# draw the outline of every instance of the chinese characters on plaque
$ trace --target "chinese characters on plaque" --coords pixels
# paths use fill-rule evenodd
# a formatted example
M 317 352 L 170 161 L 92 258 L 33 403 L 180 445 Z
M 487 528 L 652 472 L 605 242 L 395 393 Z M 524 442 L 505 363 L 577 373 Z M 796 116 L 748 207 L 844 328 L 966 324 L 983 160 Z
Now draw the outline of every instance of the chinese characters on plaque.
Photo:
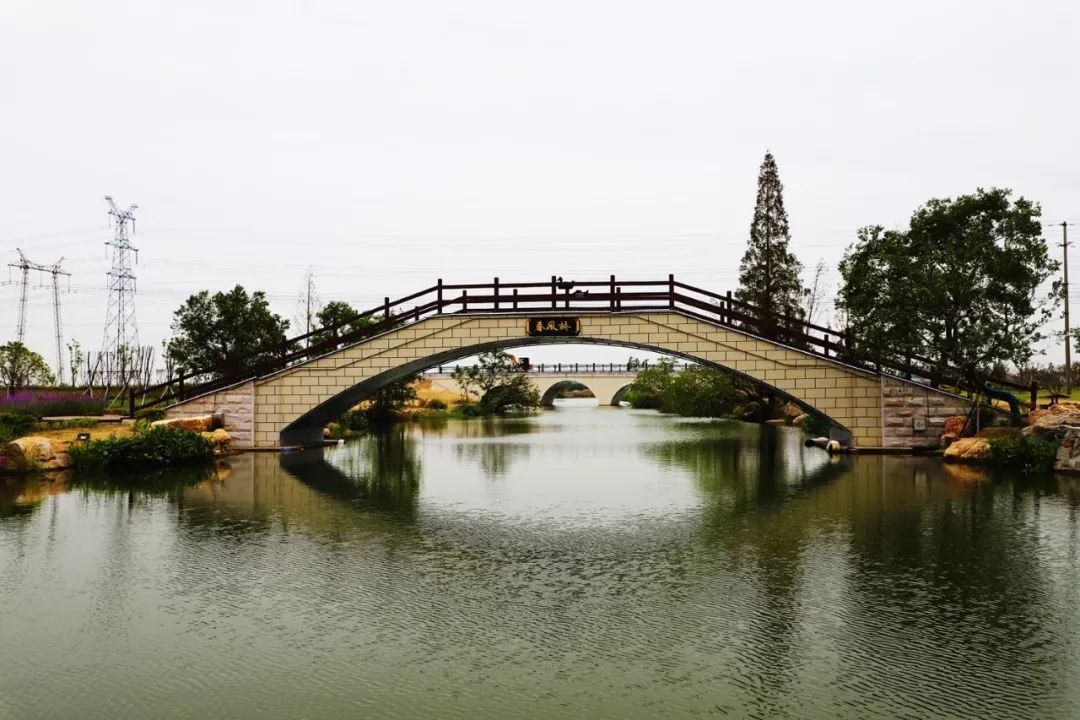
M 541 318 L 528 318 L 527 323 L 527 333 L 531 336 L 578 336 L 581 331 L 581 322 L 579 318 L 567 317 L 545 317 Z

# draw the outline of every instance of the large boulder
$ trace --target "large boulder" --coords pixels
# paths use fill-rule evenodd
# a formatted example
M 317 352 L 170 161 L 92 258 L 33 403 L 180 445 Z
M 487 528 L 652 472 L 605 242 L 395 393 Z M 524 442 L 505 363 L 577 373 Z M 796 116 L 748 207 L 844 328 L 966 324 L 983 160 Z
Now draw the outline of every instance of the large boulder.
M 50 439 L 39 436 L 29 436 L 13 440 L 5 445 L 2 458 L 2 466 L 5 471 L 13 473 L 24 473 L 39 469 L 46 469 L 44 466 L 55 458 L 58 452 Z
M 963 415 L 957 415 L 955 416 L 950 416 L 946 419 L 943 431 L 943 435 L 952 435 L 958 438 L 962 433 L 967 421 L 967 416 Z
M 946 448 L 943 455 L 945 461 L 952 462 L 964 462 L 973 463 L 986 462 L 990 457 L 990 440 L 982 437 L 956 439 Z
M 219 428 L 212 431 L 199 433 L 212 443 L 216 451 L 220 452 L 226 450 L 231 440 L 231 438 L 227 431 L 221 428 Z
M 202 415 L 198 416 L 175 418 L 168 418 L 152 422 L 150 426 L 157 427 L 182 428 L 198 432 L 209 432 L 215 423 L 215 419 L 213 415 Z
M 1080 424 L 1080 405 L 1069 403 L 1060 403 L 1047 407 L 1034 410 L 1029 414 L 1028 419 L 1030 424 L 1036 424 L 1044 418 L 1053 418 L 1053 420 L 1046 421 L 1046 423 L 1062 422 L 1065 416 L 1071 418 L 1072 422 L 1066 424 Z

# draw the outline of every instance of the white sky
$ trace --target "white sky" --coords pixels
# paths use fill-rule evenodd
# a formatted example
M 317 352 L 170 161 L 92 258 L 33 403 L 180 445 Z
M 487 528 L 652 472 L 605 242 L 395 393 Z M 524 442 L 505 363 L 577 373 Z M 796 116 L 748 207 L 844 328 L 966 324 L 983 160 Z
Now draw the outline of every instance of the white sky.
M 134 242 L 140 249 L 137 306 L 141 340 L 156 345 L 166 336 L 172 313 L 191 292 L 242 285 L 267 290 L 277 311 L 291 319 L 307 265 L 313 266 L 322 299 L 342 299 L 363 307 L 428 286 L 440 275 L 450 281 L 505 279 L 675 276 L 720 291 L 734 288 L 752 212 L 758 166 L 767 148 L 778 157 L 796 253 L 809 269 L 822 257 L 833 267 L 861 224 L 901 225 L 924 200 L 1000 184 L 1041 202 L 1046 222 L 1080 221 L 1079 2 L 1055 2 L 664 2 L 212 2 L 5 0 L 0 9 L 0 258 L 11 263 L 19 246 L 37 263 L 66 257 L 73 291 L 63 297 L 64 335 L 97 349 L 105 318 L 108 226 L 103 195 L 140 205 Z M 51 297 L 41 288 L 32 294 L 28 344 L 52 362 Z M 0 287 L 0 339 L 14 338 L 18 289 Z M 565 359 L 609 359 L 592 348 L 565 350 Z M 1056 244 L 1061 228 L 1047 227 Z

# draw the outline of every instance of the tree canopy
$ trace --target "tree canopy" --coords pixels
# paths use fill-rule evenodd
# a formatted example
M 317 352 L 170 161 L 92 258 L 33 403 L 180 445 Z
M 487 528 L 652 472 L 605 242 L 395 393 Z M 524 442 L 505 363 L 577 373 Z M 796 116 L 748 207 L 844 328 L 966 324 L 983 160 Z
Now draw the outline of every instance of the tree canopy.
M 463 391 L 463 398 L 467 399 L 470 393 L 480 396 L 480 407 L 486 413 L 500 412 L 509 407 L 531 408 L 539 406 L 541 399 L 540 394 L 520 365 L 516 363 L 513 357 L 504 351 L 492 351 L 479 354 L 477 365 L 457 368 L 452 375 Z
M 315 345 L 332 340 L 336 340 L 346 333 L 358 330 L 372 324 L 373 320 L 369 317 L 358 318 L 359 312 L 347 302 L 341 301 L 331 301 L 321 308 L 316 315 L 318 329 L 312 339 L 311 345 Z
M 26 387 L 33 385 L 51 385 L 54 381 L 53 374 L 41 355 L 28 349 L 20 342 L 12 341 L 0 346 L 0 378 L 9 394 Z
M 1048 295 L 1039 297 L 1039 288 L 1058 268 L 1041 236 L 1040 207 L 1022 197 L 1012 200 L 1010 190 L 995 188 L 953 198 L 933 199 L 915 211 L 906 230 L 886 230 L 879 225 L 860 229 L 857 242 L 849 247 L 839 269 L 844 280 L 836 304 L 847 315 L 849 327 L 857 341 L 855 355 L 875 361 L 921 354 L 933 362 L 936 376 L 944 375 L 946 365 L 958 371 L 964 380 L 977 384 L 995 363 L 1012 362 L 1019 365 L 1031 358 L 1033 344 L 1043 338 L 1040 328 L 1048 317 L 1058 292 L 1056 285 Z
M 173 335 L 166 344 L 166 354 L 180 373 L 213 368 L 216 374 L 230 375 L 243 373 L 275 357 L 281 352 L 289 322 L 271 311 L 264 292 L 256 291 L 250 294 L 238 284 L 231 291 L 212 294 L 205 290 L 193 295 L 175 312 L 171 328 Z
M 759 308 L 762 312 L 749 329 L 762 336 L 782 340 L 783 331 L 776 319 L 778 317 L 800 318 L 804 290 L 800 279 L 801 263 L 789 250 L 790 230 L 783 199 L 783 189 L 775 160 L 771 153 L 766 154 L 759 171 L 757 196 L 748 245 L 740 264 L 739 287 L 735 295 L 737 299 Z

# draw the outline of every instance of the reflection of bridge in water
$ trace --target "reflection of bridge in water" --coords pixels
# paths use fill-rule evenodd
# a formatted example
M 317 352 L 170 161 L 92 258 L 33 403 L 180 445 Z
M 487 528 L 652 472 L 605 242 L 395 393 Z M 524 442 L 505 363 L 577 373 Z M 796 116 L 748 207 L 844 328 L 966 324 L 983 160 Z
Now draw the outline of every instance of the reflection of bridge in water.
M 526 365 L 525 370 L 532 383 L 540 392 L 543 406 L 551 407 L 561 391 L 575 388 L 578 384 L 590 390 L 600 405 L 617 406 L 633 382 L 638 372 L 656 364 L 644 361 L 639 363 L 542 363 Z M 454 378 L 454 371 L 469 365 L 436 366 L 422 375 L 424 379 L 430 381 L 433 389 L 463 395 L 463 390 Z M 676 373 L 687 367 L 690 363 L 673 363 L 672 368 Z

